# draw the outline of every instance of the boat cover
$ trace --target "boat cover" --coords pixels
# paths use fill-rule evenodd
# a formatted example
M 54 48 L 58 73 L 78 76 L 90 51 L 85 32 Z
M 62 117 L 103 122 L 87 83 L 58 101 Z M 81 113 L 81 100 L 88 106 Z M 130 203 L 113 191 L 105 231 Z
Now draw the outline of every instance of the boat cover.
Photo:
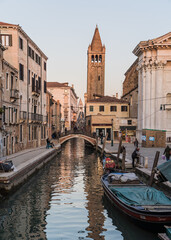
M 146 186 L 143 186 L 139 187 L 110 187 L 110 188 L 112 191 L 120 200 L 129 205 L 139 206 L 139 205 L 143 206 L 144 205 L 148 205 L 152 206 L 157 205 L 171 205 L 171 200 L 165 196 L 163 192 L 157 190 L 151 187 Z
M 166 228 L 166 233 L 169 238 L 170 240 L 171 238 L 171 227 L 167 228 L 169 227 Z
M 162 164 L 157 167 L 158 169 L 167 180 L 171 182 L 171 160 L 168 161 Z

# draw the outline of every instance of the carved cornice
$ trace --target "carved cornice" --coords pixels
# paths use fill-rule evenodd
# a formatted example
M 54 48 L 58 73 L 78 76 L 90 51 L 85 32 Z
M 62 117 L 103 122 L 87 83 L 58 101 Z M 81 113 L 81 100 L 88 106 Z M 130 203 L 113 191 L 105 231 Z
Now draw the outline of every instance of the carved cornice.
M 161 61 L 155 60 L 151 60 L 147 61 L 143 61 L 142 63 L 138 64 L 137 69 L 137 71 L 144 70 L 146 71 L 147 69 L 151 70 L 152 69 L 160 69 L 164 68 L 165 64 L 166 66 L 167 61 L 165 60 L 159 60 Z

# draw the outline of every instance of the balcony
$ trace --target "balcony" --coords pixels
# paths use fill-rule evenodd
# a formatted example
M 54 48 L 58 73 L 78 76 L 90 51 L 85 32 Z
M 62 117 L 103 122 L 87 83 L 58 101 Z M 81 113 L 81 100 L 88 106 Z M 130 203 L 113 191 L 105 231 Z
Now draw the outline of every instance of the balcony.
M 17 100 L 18 98 L 19 100 L 19 90 L 15 89 L 11 89 L 10 92 L 10 98 L 11 102 L 13 102 Z
M 25 111 L 20 111 L 20 121 L 25 121 L 27 118 L 27 112 Z
M 39 97 L 41 91 L 38 85 L 38 81 L 36 81 L 36 85 L 35 86 L 35 82 L 32 78 L 32 95 L 34 95 L 38 97 Z
M 43 120 L 43 115 L 35 113 L 29 113 L 29 121 L 36 122 L 42 122 Z

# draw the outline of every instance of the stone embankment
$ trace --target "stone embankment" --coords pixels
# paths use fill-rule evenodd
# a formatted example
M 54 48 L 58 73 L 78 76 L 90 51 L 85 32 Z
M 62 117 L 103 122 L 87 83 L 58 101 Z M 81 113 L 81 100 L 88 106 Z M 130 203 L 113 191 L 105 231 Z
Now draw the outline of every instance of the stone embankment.
M 29 149 L 7 156 L 6 160 L 12 161 L 14 165 L 15 166 L 13 171 L 7 172 L 0 172 L 0 192 L 1 194 L 6 193 L 12 191 L 16 188 L 22 184 L 34 173 L 38 170 L 45 164 L 56 156 L 60 150 L 61 146 L 60 144 L 56 144 L 54 148 L 50 148 L 48 149 L 47 150 L 45 146 L 39 148 Z

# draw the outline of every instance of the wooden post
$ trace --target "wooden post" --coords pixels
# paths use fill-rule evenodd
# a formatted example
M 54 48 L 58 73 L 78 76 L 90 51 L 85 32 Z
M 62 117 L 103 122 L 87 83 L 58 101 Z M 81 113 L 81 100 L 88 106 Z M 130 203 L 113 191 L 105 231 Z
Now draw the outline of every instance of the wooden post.
M 96 153 L 98 149 L 98 136 L 96 136 Z
M 117 166 L 118 168 L 119 158 L 122 144 L 122 139 L 121 137 L 118 148 L 117 158 L 116 163 L 117 161 Z
M 149 186 L 152 186 L 155 174 L 155 169 L 158 163 L 159 156 L 160 152 L 158 151 L 157 150 L 155 156 L 152 169 L 149 183 Z
M 126 153 L 126 149 L 124 147 L 122 155 L 122 169 L 124 172 L 125 168 L 125 163 Z
M 107 136 L 108 138 L 108 133 L 106 133 L 105 140 L 104 138 L 103 145 L 101 153 L 101 158 L 103 156 L 104 150 L 106 144 Z

